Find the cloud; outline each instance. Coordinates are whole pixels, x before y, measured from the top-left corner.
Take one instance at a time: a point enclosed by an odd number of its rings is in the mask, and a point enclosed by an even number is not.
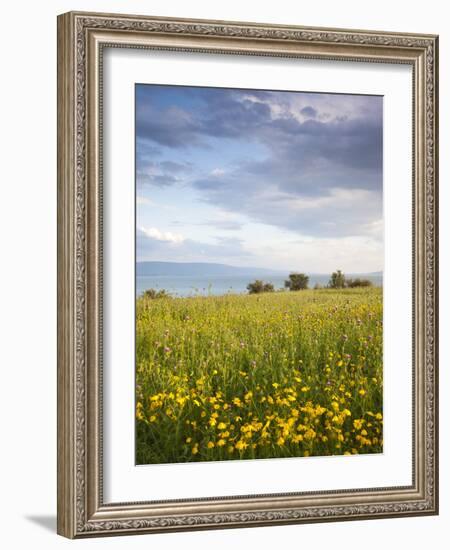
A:
[[[137,118],[137,136],[171,148],[183,148],[195,146],[208,146],[209,138],[231,138],[260,140],[271,150],[278,151],[280,140],[283,146],[294,137],[298,155],[298,145],[305,145],[305,136],[314,139],[313,150],[320,155],[342,159],[345,163],[361,159],[361,153],[366,151],[367,141],[371,144],[370,152],[374,158],[379,160],[381,131],[382,98],[378,97],[324,94],[301,94],[290,92],[262,92],[241,90],[204,88],[190,89],[191,96],[196,91],[197,102],[193,105],[185,103],[186,88],[143,86],[139,95]],[[167,101],[173,100],[178,106],[171,104],[162,109],[155,100],[162,92],[162,87]],[[327,112],[325,117],[321,115],[326,107]]]
[[[218,176],[223,176],[225,174],[225,170],[224,170],[220,168],[216,168],[211,171],[211,176],[215,177]]]
[[[149,160],[143,160],[139,147],[137,148],[137,169],[136,173],[138,186],[149,185],[160,187],[170,186],[180,182],[187,175],[192,171],[192,167],[190,163],[186,162],[177,162],[166,160],[156,162]]]
[[[153,174],[151,173],[138,171],[137,174],[138,185],[148,184],[149,185],[154,185],[160,187],[165,186],[169,186],[177,182],[179,179],[169,174]]]
[[[152,100],[153,93],[158,95],[162,91],[148,86],[142,86],[137,104],[136,131],[139,138],[152,141],[157,145],[174,148],[184,148],[199,145],[207,147],[209,137],[219,138],[224,137],[231,138],[252,133],[271,119],[271,109],[266,103],[247,100],[239,91],[219,89],[198,89],[197,95],[201,105],[195,109],[170,105],[162,109]],[[180,95],[187,90],[180,90],[176,87],[165,87],[165,93],[168,97],[173,96],[173,101],[180,102]],[[181,104],[185,99],[181,98]]]
[[[170,232],[164,232],[155,228],[147,229],[140,228],[137,233],[137,241],[136,239],[138,261],[148,260],[188,262],[221,262],[225,261],[233,263],[238,259],[239,261],[246,261],[254,258],[254,254],[244,248],[242,239],[235,237],[217,237],[214,242],[207,243],[191,239],[185,239]]]
[[[274,239],[269,232],[265,233],[262,227],[257,242],[248,243],[239,238],[218,238],[213,242],[207,243],[187,238],[181,242],[173,242],[161,240],[138,231],[137,240],[137,257],[139,261],[214,262],[223,263],[231,265],[252,266],[290,270],[307,271],[315,273],[329,273],[339,268],[352,273],[377,271],[383,268],[383,243],[367,237],[313,238],[293,239],[291,234],[282,239]]]
[[[382,216],[382,198],[380,193],[374,190],[343,187],[331,187],[315,194],[307,192],[302,193],[302,186],[275,184],[268,178],[237,172],[234,177],[228,176],[220,181],[207,179],[193,182],[201,192],[201,199],[211,205],[245,216],[251,221],[289,230],[304,236],[331,237],[358,235],[375,235],[374,228]]]
[[[150,103],[139,102],[136,120],[136,129],[137,135],[152,141],[156,144],[168,147],[181,147],[187,145],[186,139],[195,139],[197,142],[196,134],[199,128],[199,122],[188,112],[174,106],[171,106],[162,111]]]
[[[138,143],[151,144],[172,158],[138,163],[138,183],[164,188],[184,185],[194,190],[200,202],[239,215],[240,219],[272,226],[294,232],[303,237],[334,238],[360,236],[381,240],[380,222],[382,215],[382,98],[373,96],[221,89],[168,86],[143,86],[138,88],[137,119]],[[239,231],[243,226],[237,221],[207,219],[198,223],[225,230]],[[226,155],[232,158],[225,169],[206,161]],[[196,162],[185,161],[192,152]]]
[[[170,173],[184,173],[189,172],[193,169],[191,163],[186,162],[180,163],[181,162],[167,161],[168,160],[160,162],[159,166],[167,172]]]
[[[163,242],[175,243],[177,244],[182,243],[185,239],[183,235],[170,232],[164,232],[152,227],[150,228],[139,227],[138,231],[138,235],[144,236],[148,238]]]
[[[201,223],[201,225],[210,226],[215,228],[224,230],[229,231],[236,231],[241,230],[244,224],[237,221],[231,220],[208,220]]]
[[[317,116],[317,110],[310,106],[304,106],[300,111],[301,114],[308,118],[316,118]]]
[[[293,270],[314,273],[331,273],[337,269],[342,269],[348,273],[365,273],[383,270],[383,243],[367,237],[340,237],[338,238],[311,238],[295,240],[288,239],[282,240],[275,240],[271,239],[263,240],[262,246],[250,246],[249,249],[255,253],[255,265],[266,267],[275,267],[279,269]]]

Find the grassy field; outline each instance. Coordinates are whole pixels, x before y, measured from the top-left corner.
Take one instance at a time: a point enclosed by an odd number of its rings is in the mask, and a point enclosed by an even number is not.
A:
[[[335,290],[328,289],[246,295],[151,299],[137,299],[136,340],[136,459],[138,464],[282,457],[375,453],[382,451],[382,288]]]

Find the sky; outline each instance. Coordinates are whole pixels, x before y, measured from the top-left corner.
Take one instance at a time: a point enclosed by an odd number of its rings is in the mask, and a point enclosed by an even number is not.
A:
[[[339,269],[353,274],[383,270],[382,156],[382,96],[192,87],[138,84],[136,90],[136,261],[215,262],[238,266],[252,266],[280,270],[294,270],[312,273],[328,273]]]

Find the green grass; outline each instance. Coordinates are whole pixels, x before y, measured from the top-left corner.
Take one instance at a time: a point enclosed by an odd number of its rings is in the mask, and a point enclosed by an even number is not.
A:
[[[138,298],[136,314],[136,458],[138,464],[237,459],[368,453],[382,452],[382,288],[335,290],[312,290],[263,294],[154,299]]]

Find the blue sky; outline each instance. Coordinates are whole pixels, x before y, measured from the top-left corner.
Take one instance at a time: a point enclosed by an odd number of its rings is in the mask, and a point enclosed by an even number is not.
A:
[[[137,260],[216,262],[239,266],[252,266],[323,273],[339,269],[349,272],[367,272],[383,270],[382,171],[382,97],[368,96],[152,85],[136,85],[136,134]]]

